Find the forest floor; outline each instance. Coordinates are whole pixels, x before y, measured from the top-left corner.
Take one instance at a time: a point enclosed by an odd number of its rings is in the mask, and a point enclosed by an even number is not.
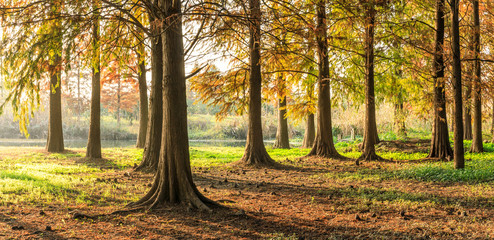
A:
[[[269,150],[270,155],[285,167],[277,169],[259,169],[242,167],[230,163],[240,159],[244,148],[221,147],[191,148],[191,161],[196,185],[203,194],[227,207],[206,212],[189,209],[181,205],[169,205],[157,210],[124,214],[110,214],[115,211],[124,209],[126,204],[139,199],[149,188],[153,175],[133,172],[132,166],[140,161],[142,149],[104,149],[104,159],[95,161],[84,159],[84,149],[72,149],[62,154],[49,154],[38,148],[0,148],[0,239],[490,239],[494,238],[494,145],[485,144],[488,152],[481,154],[467,154],[467,169],[454,171],[451,162],[423,162],[426,141],[410,141],[406,143],[388,142],[379,144],[378,153],[389,161],[365,162],[356,167],[354,160],[339,160],[315,158],[299,159],[309,151],[307,149]],[[356,158],[359,154],[354,144],[337,144],[338,150],[350,158]]]

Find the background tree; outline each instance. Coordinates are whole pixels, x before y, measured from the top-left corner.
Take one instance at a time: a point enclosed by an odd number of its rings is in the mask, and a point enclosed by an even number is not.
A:
[[[482,131],[482,104],[481,97],[482,93],[481,78],[481,67],[480,54],[481,50],[480,39],[480,23],[479,4],[479,0],[473,0],[473,9],[474,35],[473,40],[474,38],[473,46],[474,44],[474,75],[472,85],[473,111],[473,118],[474,122],[473,127],[473,138],[471,147],[471,151],[476,153],[483,152]]]

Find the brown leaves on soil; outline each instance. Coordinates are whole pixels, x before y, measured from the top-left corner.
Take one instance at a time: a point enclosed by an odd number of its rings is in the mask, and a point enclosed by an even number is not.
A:
[[[117,194],[114,202],[90,205],[73,202],[40,204],[39,206],[27,204],[9,204],[0,207],[0,239],[29,239],[262,239],[267,238],[324,239],[488,239],[494,236],[494,193],[491,187],[485,190],[480,198],[473,193],[470,186],[459,184],[452,185],[408,180],[369,180],[333,177],[355,172],[362,168],[379,171],[394,167],[393,163],[367,162],[357,167],[350,161],[309,158],[304,160],[284,161],[285,168],[275,169],[260,169],[230,166],[193,169],[196,185],[208,198],[216,200],[228,208],[216,208],[212,213],[199,211],[179,205],[167,205],[152,212],[131,212],[127,214],[109,214],[125,207]],[[128,184],[147,185],[152,179],[152,175],[132,172],[128,170],[100,173],[100,184]],[[145,192],[137,191],[130,194],[141,196]],[[122,188],[122,196],[128,192]]]

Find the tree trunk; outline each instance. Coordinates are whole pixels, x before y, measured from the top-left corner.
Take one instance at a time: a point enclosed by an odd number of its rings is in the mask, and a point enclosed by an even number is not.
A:
[[[449,140],[449,134],[446,113],[445,81],[444,74],[445,69],[444,60],[444,36],[445,22],[444,18],[445,0],[436,0],[436,25],[435,46],[433,67],[434,89],[434,117],[433,130],[431,142],[431,147],[428,158],[451,159],[453,152]]]
[[[431,147],[428,158],[451,159],[453,155],[453,151],[449,142],[448,122],[446,116],[446,96],[444,86],[445,86],[444,69],[445,69],[444,62],[444,13],[445,5],[444,0],[436,0],[436,35],[434,53],[433,71],[434,83],[434,123],[432,131]]]
[[[474,34],[474,56],[475,60],[474,65],[474,76],[472,84],[473,96],[473,136],[471,148],[471,152],[478,153],[483,152],[482,131],[482,114],[481,107],[482,109],[481,98],[481,74],[480,51],[480,28],[479,5],[479,0],[474,0],[473,3]]]
[[[337,152],[333,142],[331,108],[330,84],[329,63],[328,50],[327,31],[326,8],[326,0],[321,0],[317,2],[316,10],[317,12],[317,18],[316,39],[318,47],[318,58],[319,62],[318,65],[319,69],[318,84],[317,130],[313,147],[307,156],[315,156],[327,158],[342,158],[342,156]]]
[[[289,139],[288,128],[288,124],[286,116],[286,96],[284,96],[278,99],[278,124],[276,136],[276,140],[274,145],[273,148],[289,149],[290,148]]]
[[[100,59],[99,38],[100,40],[99,31],[99,20],[95,20],[93,25],[92,40],[93,55],[92,60],[95,62],[92,62],[92,85],[90,117],[90,122],[86,155],[86,157],[90,158],[99,159],[102,157],[101,152],[101,137],[100,122],[101,102]],[[95,1],[93,0],[93,6],[96,6]],[[99,14],[97,11],[95,14]]]
[[[52,32],[54,40],[54,49],[55,54],[50,58],[49,71],[50,76],[49,115],[49,119],[48,134],[46,148],[48,152],[64,152],[64,144],[62,122],[62,114],[61,91],[61,77],[62,63],[61,52],[62,44],[61,23],[59,19],[53,21]],[[57,6],[52,14],[60,14],[55,11],[61,11]]]
[[[139,104],[140,102],[139,109],[139,129],[136,146],[138,148],[143,148],[145,145],[147,131],[148,117],[148,99],[147,90],[146,75],[145,52],[144,43],[140,43],[137,55],[139,60],[139,72],[138,76],[139,92]]]
[[[210,210],[209,205],[216,204],[202,195],[197,189],[193,181],[191,172],[187,126],[187,112],[184,58],[181,11],[181,1],[174,1],[160,0],[160,5],[164,14],[161,19],[163,20],[163,31],[162,35],[163,47],[163,113],[162,138],[160,155],[158,167],[151,190],[145,196],[135,203],[129,205],[132,207],[141,208],[154,208],[162,206],[168,203],[182,203],[199,209]]]
[[[146,139],[142,161],[136,170],[148,172],[155,172],[157,169],[159,160],[161,144],[161,140],[163,120],[163,95],[162,91],[163,69],[163,51],[162,42],[160,34],[161,30],[158,26],[152,26],[152,31],[151,42],[152,46],[151,53],[152,75],[150,102],[150,116],[148,120]],[[150,13],[150,19],[153,20],[153,19]]]
[[[375,17],[376,14],[373,2],[367,2],[364,7],[366,12],[365,25],[365,43],[366,68],[365,66],[366,72],[365,76],[366,82],[365,86],[366,88],[366,110],[364,131],[363,152],[359,159],[360,160],[377,160],[382,159],[375,152],[375,146],[373,146],[379,142],[377,131],[375,107],[374,80],[374,39]]]
[[[454,141],[454,152],[455,168],[460,169],[464,168],[464,157],[463,134],[462,109],[462,94],[461,71],[460,41],[458,11],[459,13],[459,0],[452,0],[450,4],[451,8],[452,37],[452,45],[453,61],[452,65],[453,69],[454,102],[455,102],[455,118]]]
[[[262,84],[260,47],[261,35],[261,19],[260,0],[249,0],[250,16],[249,26],[250,38],[249,42],[250,58],[249,91],[249,109],[248,130],[246,148],[243,156],[240,162],[244,164],[260,166],[265,165],[273,165],[275,164],[274,160],[270,157],[265,148],[263,140],[261,113],[262,108],[261,99],[261,84]]]
[[[307,115],[306,124],[304,136],[302,146],[302,148],[311,148],[313,145],[315,137],[315,131],[314,114],[311,113]]]
[[[465,82],[466,87],[465,92],[465,97],[464,95],[465,102],[463,111],[463,123],[464,125],[463,136],[465,140],[472,140],[473,136],[472,135],[472,122],[471,109],[472,103],[471,105],[472,93],[472,82],[466,81]]]
[[[120,122],[121,118],[120,118],[121,100],[121,81],[120,76],[118,76],[117,81],[117,108],[116,112],[117,118],[117,126],[119,130],[120,128]]]
[[[394,106],[395,127],[398,134],[398,136],[406,138],[407,137],[406,126],[406,115],[404,109],[404,104],[402,99],[398,99],[398,103],[395,103]]]

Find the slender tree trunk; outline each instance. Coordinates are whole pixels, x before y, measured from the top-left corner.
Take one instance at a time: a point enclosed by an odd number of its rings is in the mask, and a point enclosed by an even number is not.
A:
[[[474,31],[474,56],[475,60],[474,65],[474,76],[472,84],[473,96],[473,118],[474,122],[473,127],[473,137],[472,141],[471,152],[478,153],[483,152],[482,131],[482,119],[481,86],[481,74],[480,51],[480,27],[479,4],[479,0],[473,0],[473,9]]]
[[[101,91],[100,70],[100,55],[99,38],[100,40],[99,31],[99,20],[95,20],[93,25],[92,40],[93,55],[92,60],[92,85],[90,117],[90,122],[86,155],[86,157],[91,158],[98,159],[102,157],[101,152],[101,141],[100,118]],[[96,8],[100,5],[96,3],[96,0],[93,0],[93,6]],[[98,16],[100,14],[97,12],[94,13]]]
[[[398,99],[398,103],[394,104],[394,109],[395,115],[394,113],[395,121],[395,125],[396,131],[398,134],[398,136],[404,137],[406,138],[407,137],[406,126],[406,115],[404,109],[404,104],[402,99]]]
[[[368,1],[364,7],[366,12],[365,29],[365,39],[366,71],[365,78],[366,76],[366,111],[364,132],[363,151],[362,155],[359,158],[359,160],[377,160],[381,159],[375,152],[375,146],[379,141],[377,133],[375,106],[374,81],[374,39],[375,17],[375,9],[374,2]]]
[[[460,41],[459,32],[459,21],[458,17],[459,13],[459,0],[452,0],[450,4],[451,8],[452,36],[453,70],[454,101],[455,103],[455,118],[454,141],[454,152],[455,168],[460,169],[464,168],[464,156],[463,133],[462,110],[462,94],[461,71]]]
[[[199,209],[210,210],[209,205],[216,204],[202,195],[198,190],[193,182],[190,163],[189,148],[187,128],[187,112],[184,58],[181,11],[181,1],[174,1],[160,0],[160,5],[165,14],[162,16],[163,28],[162,38],[163,44],[163,113],[162,138],[160,155],[158,167],[153,184],[149,192],[137,202],[130,205],[131,207],[142,208],[154,208],[159,207],[168,203],[182,203]]]
[[[317,2],[316,10],[317,12],[317,18],[316,39],[318,47],[319,70],[318,85],[318,107],[316,137],[312,149],[307,156],[315,156],[327,158],[342,158],[342,156],[337,152],[333,142],[331,108],[330,82],[328,48],[327,33],[326,2],[325,0],[321,0]]]
[[[249,112],[247,140],[245,152],[240,162],[249,165],[254,165],[258,166],[275,164],[274,160],[270,157],[265,148],[263,140],[261,113],[262,108],[261,99],[261,87],[262,83],[261,66],[260,44],[261,38],[261,19],[260,0],[249,0],[250,19],[249,24],[250,38],[249,42],[250,56],[249,93]]]
[[[139,89],[139,104],[140,102],[139,108],[140,112],[139,113],[139,129],[137,141],[136,146],[138,148],[143,148],[145,145],[147,131],[148,117],[149,116],[148,109],[148,97],[147,92],[146,73],[145,54],[144,43],[140,43],[138,53],[137,55],[139,60],[139,73],[138,77]]]
[[[151,53],[152,75],[150,102],[150,116],[148,120],[146,139],[142,161],[136,170],[148,172],[154,172],[157,170],[159,159],[161,144],[161,140],[163,120],[163,94],[162,90],[163,70],[163,51],[162,42],[160,34],[161,30],[158,26],[152,26],[152,31],[151,42],[152,46]],[[149,18],[153,20],[152,13]]]
[[[302,148],[311,148],[313,145],[315,137],[315,124],[314,119],[315,121],[314,114],[311,113],[307,115],[305,131],[302,146]]]
[[[61,31],[61,23],[59,19],[53,20],[52,33],[55,42],[54,49],[55,54],[50,59],[50,63],[49,67],[50,79],[49,112],[49,118],[48,135],[46,149],[49,152],[64,152],[64,145],[62,121],[62,112],[61,89],[62,58],[61,57],[62,40]],[[58,15],[60,10],[59,6],[55,6],[54,15]]]
[[[121,118],[120,118],[121,100],[121,82],[120,75],[117,79],[117,108],[116,112],[117,118],[117,127],[120,128],[120,122]]]
[[[434,117],[433,132],[431,142],[431,147],[428,158],[451,159],[453,152],[449,140],[449,134],[446,113],[445,81],[444,74],[445,70],[444,59],[444,39],[445,21],[444,16],[445,4],[445,0],[436,0],[436,25],[435,46],[433,67],[434,89]]]
[[[78,122],[79,124],[82,111],[82,102],[80,88],[81,90],[80,83],[80,72],[81,66],[80,61],[78,58],[77,71],[77,99],[78,103],[77,110],[78,111],[77,116],[77,124]]]
[[[278,99],[278,124],[276,136],[276,140],[274,145],[273,148],[289,149],[290,147],[289,141],[288,126],[288,122],[286,116],[286,96],[284,96]]]
[[[472,82],[468,81],[465,81],[466,88],[465,91],[465,97],[464,95],[465,103],[463,109],[463,123],[464,125],[463,136],[465,140],[472,140],[473,136],[472,135],[472,120],[471,109],[472,103],[471,105],[472,93]]]

